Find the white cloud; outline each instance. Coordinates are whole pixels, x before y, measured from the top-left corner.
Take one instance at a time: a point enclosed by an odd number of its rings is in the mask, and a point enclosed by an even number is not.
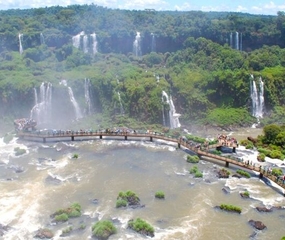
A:
[[[148,9],[156,9],[156,10],[168,8],[166,7],[168,6],[167,2],[166,2],[162,0],[135,0],[129,1],[127,0],[123,2],[125,3],[120,4],[119,7],[119,8],[124,9],[128,9],[132,10],[133,9],[141,9],[139,10]]]
[[[247,8],[239,5],[236,10],[238,12],[246,12],[249,10]]]
[[[174,7],[175,10],[180,11],[185,11],[196,10],[187,2],[186,2],[181,5],[180,6],[176,5]]]

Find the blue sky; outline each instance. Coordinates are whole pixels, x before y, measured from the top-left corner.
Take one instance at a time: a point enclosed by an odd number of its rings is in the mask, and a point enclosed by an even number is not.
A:
[[[66,6],[74,4],[93,4],[111,8],[128,9],[132,10],[135,9],[140,10],[147,9],[188,11],[192,10],[211,11],[225,11],[242,12],[255,14],[276,15],[278,11],[285,11],[285,0],[212,0],[55,0],[0,0],[0,10],[15,9],[23,9],[30,8],[47,7],[55,5]]]

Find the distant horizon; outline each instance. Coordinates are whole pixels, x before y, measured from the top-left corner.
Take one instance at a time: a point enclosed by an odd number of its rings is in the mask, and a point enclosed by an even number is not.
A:
[[[220,12],[239,13],[255,15],[264,15],[277,16],[278,11],[285,12],[285,2],[282,0],[269,1],[271,0],[251,0],[253,1],[243,0],[236,1],[228,0],[202,0],[198,1],[188,0],[189,1],[181,0],[131,0],[133,1],[125,0],[58,0],[56,4],[51,0],[44,1],[32,0],[28,0],[24,1],[20,0],[10,0],[8,1],[0,0],[0,10],[4,11],[9,10],[24,10],[59,6],[66,7],[73,5],[89,5],[93,4],[101,7],[105,7],[111,9],[130,10],[142,10],[153,9],[156,11],[179,11],[184,12],[191,11],[214,12]]]

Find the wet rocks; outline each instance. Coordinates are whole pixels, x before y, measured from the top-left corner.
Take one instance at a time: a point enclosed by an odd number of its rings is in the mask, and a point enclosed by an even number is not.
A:
[[[272,212],[273,211],[272,208],[269,208],[262,206],[258,207],[256,207],[256,210],[260,212]]]
[[[255,229],[260,230],[266,229],[266,227],[261,221],[249,220],[249,222],[248,223],[255,228]]]
[[[36,238],[43,239],[49,239],[53,238],[54,235],[52,231],[48,229],[39,229],[34,237]]]
[[[221,169],[219,169],[217,173],[218,178],[229,178],[230,172],[227,170],[223,168]]]

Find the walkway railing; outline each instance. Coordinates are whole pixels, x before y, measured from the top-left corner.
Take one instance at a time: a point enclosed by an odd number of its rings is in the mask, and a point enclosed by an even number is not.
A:
[[[23,132],[19,132],[18,135],[20,138],[28,140],[38,139],[42,139],[44,143],[48,139],[55,139],[70,138],[72,142],[78,137],[90,139],[90,137],[99,137],[99,139],[103,139],[103,137],[112,137],[116,138],[119,137],[123,137],[126,141],[129,138],[149,138],[151,142],[155,139],[158,139],[170,142],[177,143],[179,148],[182,146],[187,149],[195,153],[199,156],[202,156],[218,160],[224,162],[226,167],[229,167],[229,164],[233,164],[240,167],[245,168],[249,170],[259,172],[261,177],[259,178],[266,177],[273,181],[278,185],[284,189],[285,189],[285,181],[276,177],[269,172],[262,168],[262,165],[255,164],[251,165],[249,161],[246,162],[234,160],[228,157],[218,155],[202,150],[200,146],[193,145],[188,143],[182,139],[177,139],[165,136],[159,133],[154,132],[148,133],[142,133],[116,132],[84,131],[75,132],[73,131],[62,131],[53,134],[33,133]],[[221,141],[216,144],[208,145],[207,149],[219,148],[225,146]],[[234,144],[230,144],[225,147],[231,147],[235,148],[237,146]]]

